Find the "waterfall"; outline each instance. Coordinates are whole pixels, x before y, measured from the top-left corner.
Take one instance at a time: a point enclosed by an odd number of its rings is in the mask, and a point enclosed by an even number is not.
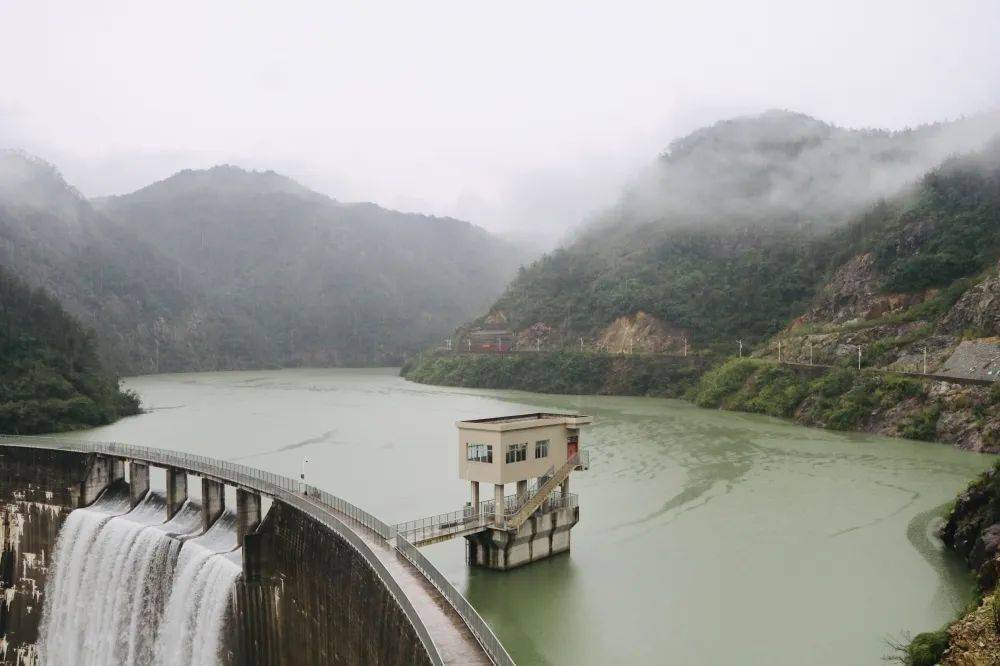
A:
[[[166,511],[163,495],[152,491],[130,512],[126,494],[107,491],[94,505],[72,511],[60,531],[53,557],[53,571],[47,582],[39,642],[39,664],[93,666],[163,663],[217,664],[221,630],[230,601],[232,587],[241,568],[230,556],[236,546],[235,515],[229,510],[204,535],[195,536],[201,529],[199,505],[187,501],[171,520],[164,522]]]
[[[156,663],[171,666],[216,664],[219,647],[220,629],[229,601],[228,592],[241,572],[241,566],[225,555],[236,548],[235,528],[237,515],[228,509],[204,535],[186,542],[181,550],[172,584],[173,588],[164,615],[155,649]],[[226,590],[225,596],[219,594],[218,590]]]

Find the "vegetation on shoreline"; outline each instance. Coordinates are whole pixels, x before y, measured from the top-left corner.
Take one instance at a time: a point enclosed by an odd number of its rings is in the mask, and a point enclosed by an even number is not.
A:
[[[103,372],[98,361],[92,336],[50,296],[42,290],[32,290],[0,267],[0,434],[37,434],[97,426],[139,412],[139,399],[134,393],[121,391],[116,380]]]
[[[681,358],[665,356],[616,356],[586,352],[561,351],[502,355],[450,354],[424,354],[409,361],[401,370],[401,376],[420,383],[479,388],[514,389],[548,393],[681,397],[697,383],[705,361],[698,357]]]

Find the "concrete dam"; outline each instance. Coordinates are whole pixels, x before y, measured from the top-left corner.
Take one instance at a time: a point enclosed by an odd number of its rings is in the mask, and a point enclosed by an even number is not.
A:
[[[0,437],[0,665],[84,664],[514,664],[501,643],[468,602],[403,535],[370,514],[331,494],[285,477],[228,462],[182,453],[134,446],[41,438]],[[150,467],[165,470],[165,490],[150,489]],[[188,481],[200,478],[201,500],[188,496]],[[235,492],[235,507],[226,505]]]

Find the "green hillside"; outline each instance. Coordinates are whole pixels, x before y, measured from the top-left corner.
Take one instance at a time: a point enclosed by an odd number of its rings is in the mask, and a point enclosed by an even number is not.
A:
[[[120,392],[116,380],[103,372],[97,358],[93,338],[44,291],[31,289],[0,267],[0,434],[34,434],[102,425],[138,411],[138,398],[133,394]]]
[[[889,276],[879,288],[901,291],[944,285],[958,278],[976,274],[996,256],[994,187],[996,150],[939,165],[947,151],[931,150],[953,126],[935,126],[903,133],[867,133],[837,129],[796,114],[769,114],[710,127],[678,142],[622,200],[575,241],[523,269],[493,307],[492,322],[499,316],[515,331],[540,322],[555,328],[554,345],[574,346],[580,336],[594,341],[615,319],[642,311],[691,334],[692,341],[704,347],[720,341],[761,341],[783,329],[791,319],[805,311],[833,272],[853,255],[870,250],[877,253],[879,270]],[[990,135],[984,128],[955,145],[981,147]],[[885,189],[859,187],[860,181],[886,183]]]

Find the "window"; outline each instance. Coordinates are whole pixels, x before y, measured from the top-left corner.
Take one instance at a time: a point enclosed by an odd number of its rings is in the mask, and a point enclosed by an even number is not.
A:
[[[549,444],[549,440],[541,440],[535,442],[535,458],[544,458],[548,456]]]
[[[493,463],[493,449],[492,445],[467,443],[467,461],[478,462]]]
[[[522,443],[518,444],[512,444],[508,445],[506,455],[506,463],[510,464],[511,463],[525,461],[527,458],[527,443]]]

